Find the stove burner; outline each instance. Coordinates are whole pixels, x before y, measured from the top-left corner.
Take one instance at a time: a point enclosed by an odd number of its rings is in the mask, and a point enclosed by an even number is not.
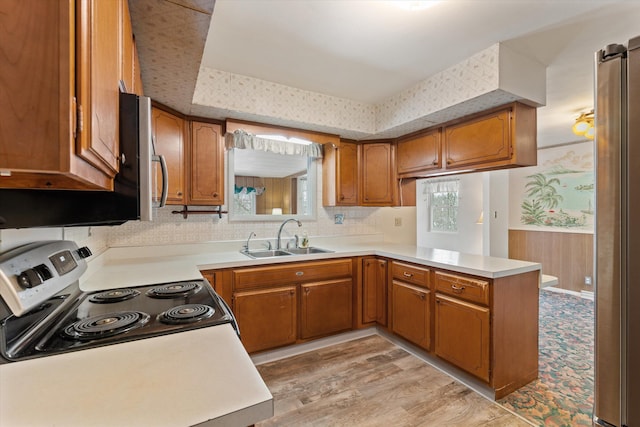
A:
[[[64,333],[67,337],[82,340],[88,340],[109,337],[141,327],[149,321],[150,317],[147,313],[132,311],[122,311],[124,312],[109,313],[91,317],[77,321],[64,329]]]
[[[197,293],[202,289],[202,285],[196,282],[183,282],[179,283],[173,283],[155,287],[146,292],[147,296],[155,298],[165,298],[186,297]]]
[[[127,300],[136,297],[141,293],[139,291],[132,289],[117,289],[99,293],[94,295],[90,297],[89,301],[102,304],[118,302]]]
[[[214,308],[207,305],[199,304],[188,304],[174,307],[160,314],[158,318],[161,322],[169,324],[179,324],[196,322],[210,317],[214,314],[215,310]]]

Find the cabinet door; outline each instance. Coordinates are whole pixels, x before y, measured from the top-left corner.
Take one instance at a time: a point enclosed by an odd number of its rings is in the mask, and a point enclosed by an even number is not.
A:
[[[359,144],[342,140],[339,146],[332,144],[325,144],[323,160],[322,159],[323,171],[322,175],[323,183],[323,206],[353,206],[358,205],[359,177],[358,158]]]
[[[220,125],[208,123],[191,122],[190,154],[190,179],[188,185],[188,204],[197,205],[222,205],[224,201],[224,153]]]
[[[421,172],[434,170],[441,167],[440,155],[441,149],[441,130],[437,129],[424,134],[415,136],[398,141],[397,150],[397,171],[399,176],[417,176]]]
[[[79,48],[77,54],[77,66],[79,70],[77,86],[78,90],[79,118],[79,136],[78,155],[85,160],[111,177],[115,176],[119,169],[119,84],[121,69],[120,45],[121,9],[121,1],[83,0],[78,2],[79,32]]]
[[[395,178],[395,155],[392,143],[368,143],[361,146],[361,191],[362,199],[361,204],[364,206],[389,206],[393,204],[394,200]]]
[[[490,312],[488,308],[482,307],[436,293],[435,316],[435,354],[485,381],[489,382],[490,354]]]
[[[478,118],[445,128],[446,168],[455,168],[478,164],[488,164],[492,162],[509,160],[512,154],[511,121],[511,110],[502,110]]]
[[[124,82],[127,93],[135,93],[135,82],[134,71],[135,73],[134,58],[135,54],[132,27],[130,19],[130,14],[127,0],[120,0],[120,14],[121,18],[120,45],[121,50],[120,57],[122,58],[120,66],[120,78]]]
[[[374,322],[386,326],[387,322],[387,297],[386,293],[387,275],[387,261],[373,257],[368,257],[363,260],[363,287],[362,292],[363,296],[362,319],[362,323],[370,323]]]
[[[342,142],[337,152],[337,187],[338,205],[358,205],[358,174],[357,153],[358,145],[354,143]]]
[[[352,311],[352,279],[341,279],[318,282],[314,282],[301,285],[301,321],[300,329],[301,339],[307,339],[345,330],[351,329],[353,324]]]
[[[392,326],[393,332],[418,345],[423,348],[428,350],[431,343],[430,330],[431,326],[430,319],[430,291],[426,289],[406,283],[394,280],[392,283]]]
[[[283,287],[234,293],[233,300],[233,309],[240,331],[241,341],[249,353],[296,343],[297,325],[297,314],[296,310],[297,302],[296,286]]]
[[[167,204],[184,204],[185,200],[184,193],[184,166],[185,162],[184,151],[185,123],[183,119],[174,115],[159,109],[153,107],[152,116],[152,129],[154,137],[155,149],[156,154],[164,155],[167,163],[169,183],[168,191]],[[157,183],[161,183],[160,171],[156,161],[154,165]],[[159,188],[155,190],[159,195],[161,191]]]

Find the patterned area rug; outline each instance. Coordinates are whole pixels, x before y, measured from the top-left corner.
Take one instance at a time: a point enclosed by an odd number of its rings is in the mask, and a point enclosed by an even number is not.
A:
[[[500,400],[499,404],[522,416],[536,425],[548,427],[565,426],[590,426],[593,406],[594,375],[593,366],[594,342],[594,302],[572,295],[543,290],[540,294],[539,350],[539,378],[535,381]]]

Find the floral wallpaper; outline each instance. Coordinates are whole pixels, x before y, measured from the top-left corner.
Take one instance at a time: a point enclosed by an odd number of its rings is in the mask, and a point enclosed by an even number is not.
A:
[[[510,175],[510,229],[522,229],[593,233],[594,213],[594,170],[593,141],[579,143],[538,150],[538,166],[511,170]]]
[[[523,98],[514,92],[500,88],[501,44],[496,44],[375,105],[304,90],[276,83],[201,66],[199,73],[190,114],[207,116],[216,115],[222,118],[235,118],[296,127],[341,135],[342,137],[358,139],[394,137]]]

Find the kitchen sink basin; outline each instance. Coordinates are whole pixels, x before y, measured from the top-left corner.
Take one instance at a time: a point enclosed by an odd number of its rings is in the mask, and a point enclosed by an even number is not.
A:
[[[247,251],[243,250],[241,253],[251,258],[266,258],[271,257],[288,256],[292,255],[292,254],[283,250],[263,250]]]
[[[305,254],[327,253],[335,252],[333,251],[332,251],[315,247],[308,247],[306,248],[292,248],[286,249],[286,251],[296,255]]]
[[[242,250],[240,252],[245,255],[251,258],[265,258],[285,256],[298,255],[312,254],[323,253],[331,253],[335,251],[333,251],[315,247],[309,247],[305,248],[291,248],[284,250],[254,250],[250,251]]]

